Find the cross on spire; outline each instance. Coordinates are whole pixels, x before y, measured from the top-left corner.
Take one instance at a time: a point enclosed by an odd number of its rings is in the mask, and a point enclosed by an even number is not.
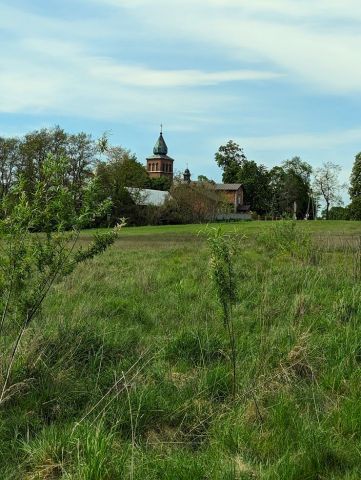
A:
[[[161,128],[160,132],[162,135],[162,131],[163,125],[161,122],[160,127]]]

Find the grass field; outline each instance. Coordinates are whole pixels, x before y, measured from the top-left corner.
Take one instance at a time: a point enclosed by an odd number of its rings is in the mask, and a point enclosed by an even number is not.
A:
[[[125,228],[114,246],[103,255],[81,265],[64,282],[55,286],[47,298],[42,312],[24,338],[11,380],[17,387],[0,413],[0,479],[129,480],[223,480],[248,479],[277,480],[359,480],[361,476],[361,222],[299,222],[295,236],[270,222],[249,222],[222,226],[225,231],[236,232],[239,238],[235,260],[238,300],[232,315],[236,333],[237,355],[237,395],[233,399],[229,342],[209,273],[209,253],[202,225]],[[87,243],[93,231],[82,233],[81,242]]]

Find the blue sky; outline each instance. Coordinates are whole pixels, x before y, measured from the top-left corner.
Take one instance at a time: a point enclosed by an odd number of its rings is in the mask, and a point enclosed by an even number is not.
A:
[[[270,167],[297,154],[316,167],[329,160],[343,166],[341,181],[348,180],[355,154],[361,150],[361,61],[361,3],[357,0],[127,0],[77,0],[49,1],[2,0],[0,6],[0,135],[21,135],[30,130],[58,124],[69,131],[85,131],[97,136],[109,130],[111,143],[131,149],[141,162],[151,153],[162,121],[170,155],[176,159],[175,169],[183,171],[187,162],[194,177],[201,173],[218,180],[222,175],[214,163],[214,154],[220,144],[232,138],[243,146],[247,157]]]

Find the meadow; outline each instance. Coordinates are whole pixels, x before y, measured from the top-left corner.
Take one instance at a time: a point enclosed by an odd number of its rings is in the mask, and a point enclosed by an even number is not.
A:
[[[232,374],[229,341],[210,274],[210,254],[204,225],[124,228],[115,244],[102,255],[79,265],[73,273],[51,290],[39,315],[26,333],[12,373],[14,391],[0,411],[0,478],[6,480],[118,480],[224,480],[249,479],[272,480],[355,480],[361,479],[361,222],[308,221],[290,228],[291,222],[250,222],[222,225],[222,229],[236,240],[236,250],[233,257],[237,298],[232,310],[237,356],[237,376],[236,395],[232,395]],[[87,244],[94,231],[84,231],[79,242]]]

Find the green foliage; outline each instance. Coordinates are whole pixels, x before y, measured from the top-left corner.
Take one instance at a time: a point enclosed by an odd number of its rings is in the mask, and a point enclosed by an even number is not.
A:
[[[310,210],[310,200],[309,196],[311,192],[311,178],[312,168],[308,163],[301,160],[301,158],[296,156],[282,163],[282,167],[285,173],[281,196],[282,196],[285,203],[285,212],[287,212],[289,216],[292,216],[294,202],[296,202],[297,208],[296,214],[298,219],[304,219],[307,213],[312,214],[312,210]]]
[[[223,171],[223,183],[233,183],[237,180],[235,180],[238,176],[239,169],[246,158],[241,147],[236,143],[231,140],[229,140],[227,144],[219,147],[218,151],[215,155],[215,159],[217,164]]]
[[[137,208],[124,187],[135,187],[144,188],[150,186],[150,180],[146,170],[131,152],[120,147],[109,146],[108,138],[105,134],[97,141],[83,132],[75,135],[67,133],[59,127],[54,128],[31,132],[21,139],[13,138],[8,139],[0,138],[0,200],[7,203],[9,207],[18,201],[17,196],[23,192],[28,202],[37,210],[42,211],[49,198],[56,196],[58,203],[52,202],[53,211],[48,210],[48,220],[41,215],[41,223],[34,223],[34,230],[50,229],[59,224],[59,220],[61,216],[65,228],[72,229],[75,218],[85,219],[84,210],[92,211],[95,215],[88,215],[88,224],[83,223],[82,227],[115,225],[121,216],[139,216]],[[157,188],[165,189],[170,185],[160,182]],[[52,165],[52,160],[58,162],[58,165]]]
[[[81,249],[75,253],[75,262],[78,263],[87,260],[89,260],[102,253],[108,248],[113,245],[118,236],[118,229],[125,225],[125,219],[123,219],[121,224],[117,225],[117,228],[104,233],[94,233],[93,240],[86,250]]]
[[[235,243],[236,239],[232,235],[223,233],[221,227],[210,230],[208,228],[208,242],[210,250],[211,272],[215,287],[218,299],[222,307],[223,313],[223,319],[226,326],[229,319],[229,313],[231,305],[235,303],[237,299],[236,278],[233,266],[232,256],[233,256],[235,249]]]
[[[231,351],[231,356],[233,375],[232,391],[234,399],[236,394],[236,367],[237,369],[236,360],[237,356],[235,336],[232,315],[232,307],[237,300],[237,291],[236,278],[233,266],[233,256],[235,251],[236,241],[236,237],[222,232],[221,228],[209,230],[207,238],[210,251],[211,273],[217,296],[222,309],[223,322],[228,332]]]
[[[166,352],[167,357],[171,360],[182,360],[197,365],[207,364],[213,362],[218,361],[223,359],[225,355],[223,349],[223,345],[222,340],[219,336],[208,334],[202,330],[194,331],[185,330],[179,333],[170,343],[167,347]]]
[[[353,166],[350,181],[349,195],[350,195],[352,201],[357,198],[361,197],[361,152],[355,156],[355,160]]]
[[[31,323],[39,313],[44,300],[52,286],[71,273],[77,263],[100,254],[115,241],[119,229],[95,236],[87,250],[79,252],[75,249],[81,225],[88,225],[98,211],[84,201],[81,212],[77,213],[75,204],[71,200],[71,193],[68,187],[63,185],[62,180],[66,164],[63,157],[57,158],[50,154],[44,161],[41,168],[41,180],[35,181],[32,202],[28,200],[22,179],[5,198],[1,205],[0,236],[1,251],[0,258],[0,334],[4,335],[1,353],[0,384],[0,407],[11,396],[14,385],[10,385],[13,365],[20,348],[22,338]],[[84,197],[91,202],[92,196],[90,191]],[[102,212],[106,205],[98,204],[98,209]],[[67,232],[70,227],[73,231]]]
[[[316,246],[313,246],[310,235],[301,229],[296,221],[285,220],[272,223],[267,232],[265,232],[259,236],[259,241],[269,253],[273,252],[294,257],[297,257],[302,260],[307,260],[312,256],[312,252],[316,253]]]
[[[197,179],[198,182],[204,182],[210,184],[214,184],[215,182],[207,177],[208,176],[203,175],[199,175]]]
[[[269,211],[270,195],[271,195],[269,173],[264,165],[259,165],[255,162],[247,159],[239,145],[230,140],[226,145],[220,147],[218,151],[215,155],[217,165],[223,169],[223,182],[228,183],[241,183],[244,188],[244,203],[250,205],[251,209],[259,214],[263,214]]]
[[[265,166],[261,164],[259,166],[255,161],[245,160],[243,163],[242,167],[239,171],[237,181],[243,185],[245,194],[244,201],[245,204],[250,205],[251,209],[261,215],[269,212],[270,206],[270,198],[269,173]]]
[[[361,295],[360,283],[353,275],[360,230],[360,222],[297,222],[298,233],[283,234],[291,244],[305,233],[323,253],[318,264],[310,264],[299,257],[259,247],[259,236],[272,230],[274,222],[253,222],[223,226],[223,232],[243,236],[241,255],[236,247],[232,260],[237,286],[238,300],[231,306],[237,347],[237,393],[235,402],[232,395],[232,376],[229,370],[229,336],[220,319],[220,307],[213,280],[209,274],[209,246],[198,225],[125,228],[114,247],[90,261],[80,263],[65,281],[57,283],[46,298],[40,315],[36,317],[24,335],[21,351],[15,360],[11,378],[12,393],[0,410],[0,478],[5,480],[66,479],[168,479],[289,479],[318,478],[358,480],[361,476],[359,457],[361,445],[359,382],[361,368],[359,307]],[[80,234],[79,242],[86,248],[94,232],[88,230]]]
[[[341,167],[331,162],[325,162],[321,167],[315,170],[314,187],[315,192],[324,202],[326,206],[325,212],[325,216],[326,220],[329,220],[329,211],[331,206],[336,204],[337,205],[342,204],[342,200],[339,194],[340,190],[342,187],[339,181],[339,174],[341,170]]]
[[[168,177],[160,177],[158,178],[148,178],[146,185],[147,188],[156,190],[165,191],[169,191],[171,187],[172,183],[171,179]]]
[[[350,185],[349,192],[351,199],[351,203],[349,206],[349,210],[351,219],[356,220],[361,220],[361,153],[358,153],[355,158],[350,181]]]
[[[357,196],[353,197],[350,204],[348,208],[350,213],[350,218],[353,220],[360,220],[361,218],[361,196]]]
[[[277,217],[292,218],[294,213],[294,203],[296,203],[297,208],[296,212],[297,218],[302,219],[308,214],[309,218],[313,218],[313,214],[314,204],[311,204],[310,192],[311,193],[310,185],[312,169],[308,163],[304,162],[298,157],[294,157],[290,160],[287,160],[280,165],[275,167],[270,170],[270,187],[271,191],[270,206],[270,214]]]
[[[332,207],[331,207],[328,213],[328,219],[331,220],[350,220],[350,207],[334,206]],[[326,218],[326,211],[325,211],[323,212],[322,213],[322,217]]]
[[[95,174],[95,179],[97,187],[97,195],[98,201],[103,201],[108,200],[111,204],[111,208],[109,212],[109,216],[104,215],[99,223],[104,226],[115,225],[121,217],[127,218],[129,224],[141,224],[146,223],[145,216],[141,206],[136,205],[126,187],[139,188],[137,189],[148,188],[149,178],[145,167],[137,161],[135,156],[130,152],[119,147],[109,149],[107,154],[108,158],[107,163],[106,161],[98,162]]]
[[[292,217],[295,201],[297,206],[297,218],[305,218],[306,214],[312,218],[313,214],[310,204],[310,185],[312,169],[310,165],[297,157],[284,161],[281,166],[277,166],[268,171],[266,167],[246,158],[241,147],[230,140],[225,146],[221,146],[215,156],[217,164],[223,169],[223,182],[228,183],[242,183],[244,190],[244,203],[250,205],[251,210],[261,215],[268,214],[272,216]]]

